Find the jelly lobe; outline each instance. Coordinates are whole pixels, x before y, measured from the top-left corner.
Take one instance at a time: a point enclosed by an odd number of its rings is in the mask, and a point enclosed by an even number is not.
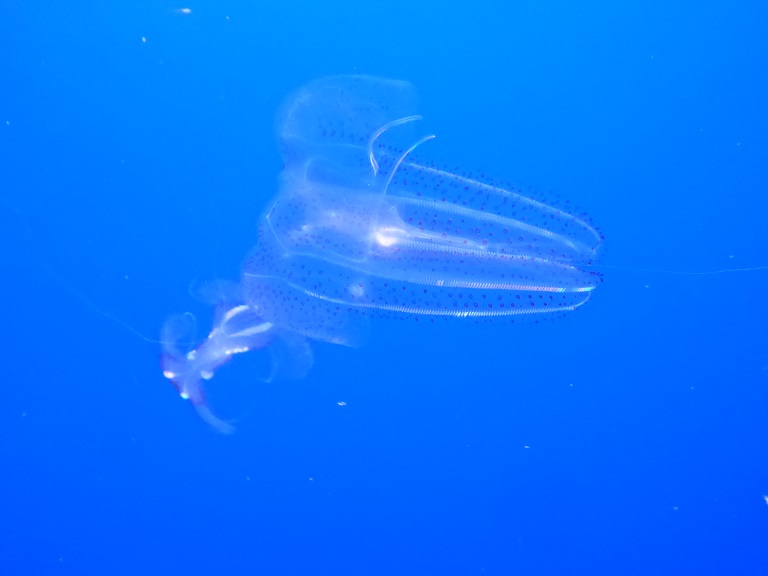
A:
[[[421,117],[416,114],[414,91],[409,83],[363,76],[323,78],[302,88],[285,104],[279,124],[281,148],[285,162],[279,193],[260,223],[258,243],[243,267],[243,288],[248,304],[262,306],[261,316],[276,325],[315,339],[350,345],[360,344],[369,316],[411,317],[502,318],[534,317],[576,309],[586,302],[601,277],[588,268],[603,239],[586,218],[551,202],[538,201],[485,177],[414,159],[414,151],[433,136],[418,133]]]
[[[388,189],[382,203],[380,195],[302,179],[300,174],[283,174],[283,193],[271,206],[259,230],[259,243],[246,262],[243,280],[249,302],[269,302],[263,313],[265,318],[310,337],[345,344],[355,344],[361,319],[373,313],[395,316],[447,316],[476,318],[509,317],[572,310],[586,302],[601,277],[582,267],[595,252],[601,238],[586,222],[558,209],[500,188],[420,164],[402,163],[400,177]],[[540,220],[549,220],[547,228],[529,222],[534,219],[515,215],[536,212]],[[429,186],[430,197],[421,193]],[[451,198],[449,191],[462,191]],[[410,188],[408,181],[421,184]]]

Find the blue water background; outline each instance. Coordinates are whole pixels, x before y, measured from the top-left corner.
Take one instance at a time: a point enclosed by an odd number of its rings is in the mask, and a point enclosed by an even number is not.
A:
[[[62,3],[10,0],[0,6],[0,259],[3,273],[3,377],[0,386],[0,573],[18,575],[55,574],[768,574],[768,270],[699,275],[678,273],[767,266],[768,5],[757,2],[387,2],[96,2]],[[315,344],[315,366],[302,381],[263,384],[264,355],[238,358],[210,383],[214,399],[232,415],[245,416],[232,437],[213,433],[160,375],[156,338],[164,317],[190,309],[200,316],[203,338],[211,312],[187,293],[192,281],[238,277],[242,259],[255,240],[257,218],[276,189],[280,165],[273,118],[285,94],[312,79],[337,73],[366,73],[412,81],[419,90],[423,113],[437,137],[422,153],[448,165],[478,169],[556,193],[587,210],[607,237],[599,268],[606,280],[588,304],[569,317],[540,325],[374,322],[372,341],[361,350]]]

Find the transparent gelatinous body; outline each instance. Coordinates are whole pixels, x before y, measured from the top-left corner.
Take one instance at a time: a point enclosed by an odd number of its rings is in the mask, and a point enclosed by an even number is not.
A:
[[[206,404],[201,384],[234,355],[256,348],[280,349],[276,363],[297,365],[293,375],[302,375],[311,366],[312,356],[304,338],[349,345],[361,344],[372,316],[427,318],[452,317],[466,321],[549,316],[581,307],[601,280],[589,267],[601,244],[601,236],[584,217],[555,204],[538,201],[489,179],[415,158],[432,135],[421,133],[413,88],[409,83],[364,76],[342,76],[322,79],[306,85],[287,99],[278,117],[279,140],[284,161],[278,194],[269,204],[259,224],[257,244],[244,263],[241,285],[227,287],[208,299],[217,306],[214,325],[206,341],[189,351],[179,343],[189,341],[192,323],[189,315],[170,317],[163,328],[163,371],[184,398],[190,399],[204,419],[222,431],[229,431],[229,424],[214,416]]]
[[[540,202],[488,180],[413,159],[414,150],[432,137],[415,133],[420,123],[414,105],[413,87],[407,83],[362,76],[324,78],[302,88],[286,103],[279,122],[280,140],[285,162],[278,194],[261,222],[258,243],[244,265],[243,285],[248,303],[261,305],[264,319],[314,339],[353,345],[359,342],[369,315],[428,317],[497,318],[559,313],[583,305],[601,278],[586,267],[597,253],[602,237],[585,219],[556,206]]]

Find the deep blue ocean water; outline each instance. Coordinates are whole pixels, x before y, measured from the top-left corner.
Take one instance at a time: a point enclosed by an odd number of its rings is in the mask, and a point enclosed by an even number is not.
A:
[[[3,370],[0,420],[0,574],[211,574],[456,575],[467,574],[768,574],[768,269],[768,184],[768,7],[758,2],[491,2],[487,3],[207,2],[186,5],[152,1],[59,3],[6,0],[0,6],[0,251],[3,278]],[[275,116],[285,95],[314,78],[355,72],[411,81],[419,90],[421,112],[437,137],[423,152],[443,164],[487,171],[565,198],[588,212],[607,239],[595,267],[605,279],[588,304],[564,318],[539,324],[372,321],[370,342],[358,349],[313,342],[314,366],[301,381],[260,382],[270,363],[263,351],[237,357],[208,384],[212,402],[238,421],[236,434],[218,434],[203,422],[161,374],[159,335],[165,317],[189,310],[199,316],[201,340],[211,322],[211,309],[190,296],[190,287],[210,279],[237,279],[265,207],[277,191],[281,162],[275,135]]]

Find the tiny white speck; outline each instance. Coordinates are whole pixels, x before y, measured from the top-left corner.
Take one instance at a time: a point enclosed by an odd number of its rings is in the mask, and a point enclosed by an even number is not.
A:
[[[344,401],[341,401],[337,403],[338,406],[342,406],[342,407],[347,405],[348,404]]]
[[[141,37],[141,41],[142,43],[146,43],[147,41],[146,37]]]

